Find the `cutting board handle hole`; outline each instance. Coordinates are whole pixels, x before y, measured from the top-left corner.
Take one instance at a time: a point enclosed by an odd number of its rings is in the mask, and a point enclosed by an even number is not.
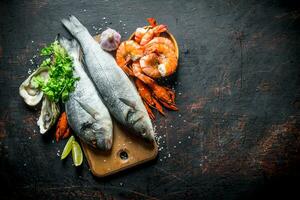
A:
[[[128,160],[128,156],[129,157],[127,152],[126,149],[123,149],[119,151],[119,158],[120,156],[121,160],[125,160],[123,161]]]

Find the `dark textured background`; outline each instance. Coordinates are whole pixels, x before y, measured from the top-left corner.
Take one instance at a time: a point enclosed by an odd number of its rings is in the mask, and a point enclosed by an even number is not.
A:
[[[245,0],[153,1],[114,1],[18,0],[0,0],[0,9],[0,164],[0,199],[243,199],[261,197],[285,197],[289,194],[297,194],[297,181],[300,177],[299,166],[300,135],[299,128],[300,90],[299,91],[300,17],[299,6],[294,1],[274,0]],[[28,68],[35,68],[29,61],[38,49],[53,41],[57,33],[68,36],[59,20],[69,14],[75,14],[92,33],[96,33],[93,27],[105,26],[106,16],[108,26],[119,30],[125,38],[139,26],[146,24],[145,18],[153,16],[161,23],[166,23],[177,39],[180,47],[180,59],[178,71],[172,78],[170,82],[176,90],[179,112],[169,112],[166,118],[158,116],[154,123],[159,134],[165,142],[157,160],[153,162],[105,179],[97,179],[92,176],[85,161],[82,168],[75,170],[69,157],[66,162],[61,162],[57,154],[58,150],[62,150],[65,142],[52,143],[53,131],[44,137],[39,134],[36,124],[37,112],[25,106],[18,94],[18,87],[27,76]]]

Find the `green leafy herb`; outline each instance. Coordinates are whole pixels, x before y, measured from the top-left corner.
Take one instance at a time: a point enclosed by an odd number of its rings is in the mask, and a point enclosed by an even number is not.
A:
[[[58,102],[61,100],[64,102],[68,100],[69,94],[75,90],[75,82],[80,79],[73,77],[73,63],[72,59],[68,55],[64,48],[59,45],[58,41],[56,41],[41,50],[41,56],[46,56],[46,59],[41,63],[40,67],[49,67],[49,78],[46,82],[41,76],[33,77],[33,83],[43,91],[46,96],[50,99],[50,101]]]

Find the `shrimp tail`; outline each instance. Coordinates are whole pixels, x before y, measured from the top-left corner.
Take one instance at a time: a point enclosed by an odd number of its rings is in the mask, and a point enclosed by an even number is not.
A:
[[[154,19],[156,18],[147,18],[147,20],[150,25],[150,26],[155,27],[157,24],[156,20]]]

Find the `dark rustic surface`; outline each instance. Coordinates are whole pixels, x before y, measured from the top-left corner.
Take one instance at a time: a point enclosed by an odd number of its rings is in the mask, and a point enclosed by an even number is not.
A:
[[[300,37],[300,16],[299,7],[293,1],[275,0],[262,0],[166,1],[110,1],[22,0],[0,0],[0,7],[0,156],[0,199],[239,199],[276,196],[297,193],[295,182],[299,177],[300,138],[299,125],[300,93],[299,87]],[[144,25],[146,18],[152,16],[162,23],[166,23],[177,39],[180,47],[180,60],[178,72],[171,81],[176,91],[179,112],[169,112],[166,118],[158,116],[155,123],[158,134],[162,137],[161,144],[163,148],[156,161],[105,179],[97,179],[92,176],[86,162],[77,170],[72,165],[72,161],[69,157],[66,162],[61,162],[57,154],[58,150],[62,150],[65,142],[52,143],[53,131],[44,137],[39,134],[36,122],[39,113],[25,106],[18,94],[18,87],[25,78],[29,68],[35,68],[30,62],[37,49],[52,41],[58,33],[68,36],[59,20],[69,14],[75,14],[94,35],[94,26],[98,28],[105,25],[106,17],[108,26],[119,30],[125,38],[138,26]]]

